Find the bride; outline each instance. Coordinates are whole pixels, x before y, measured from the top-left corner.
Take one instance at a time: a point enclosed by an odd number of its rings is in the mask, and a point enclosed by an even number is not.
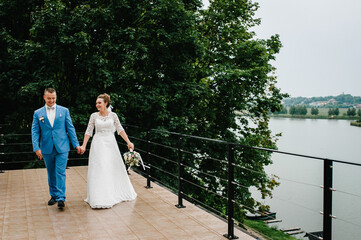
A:
[[[95,133],[90,147],[88,168],[87,185],[87,198],[84,200],[89,204],[91,208],[110,208],[119,202],[133,200],[138,197],[130,181],[120,153],[114,133],[116,131],[127,143],[129,150],[134,150],[134,145],[130,141],[122,126],[116,113],[110,111],[110,96],[107,94],[102,94],[97,97],[96,104],[98,112],[92,113],[86,130],[83,143],[81,147],[82,153],[84,153],[89,139],[92,135],[95,126]]]

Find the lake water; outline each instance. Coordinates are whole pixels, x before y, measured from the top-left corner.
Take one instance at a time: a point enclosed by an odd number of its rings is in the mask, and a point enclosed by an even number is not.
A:
[[[277,219],[282,219],[282,223],[272,224],[282,228],[300,227],[307,232],[322,231],[322,216],[319,211],[323,211],[323,189],[319,187],[323,184],[323,161],[279,154],[272,154],[273,164],[265,168],[267,173],[278,175],[281,185],[273,191],[274,198],[263,201],[271,206],[271,211],[277,212]],[[289,152],[351,162],[361,163],[361,127],[350,126],[350,121],[346,120],[303,119],[271,118],[270,128],[274,134],[283,132],[277,143],[278,150]],[[361,166],[357,166],[334,163],[333,172],[333,186],[339,191],[333,192],[333,215],[337,217],[333,222],[333,240],[361,239]],[[259,201],[259,195],[254,191],[254,195]],[[304,234],[295,236],[302,239]]]

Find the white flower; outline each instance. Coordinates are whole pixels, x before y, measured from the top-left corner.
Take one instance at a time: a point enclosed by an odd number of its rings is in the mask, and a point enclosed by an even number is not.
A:
[[[142,159],[139,153],[135,151],[131,151],[133,152],[127,152],[123,154],[123,159],[124,157],[125,162],[129,167],[128,166],[128,170],[133,166],[140,166],[141,163],[143,167],[143,169],[145,169],[144,166]]]

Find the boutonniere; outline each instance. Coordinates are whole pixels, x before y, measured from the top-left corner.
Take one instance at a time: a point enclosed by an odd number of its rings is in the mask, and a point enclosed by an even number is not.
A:
[[[45,117],[41,116],[40,115],[39,120],[43,122],[41,123],[44,123],[44,118]]]

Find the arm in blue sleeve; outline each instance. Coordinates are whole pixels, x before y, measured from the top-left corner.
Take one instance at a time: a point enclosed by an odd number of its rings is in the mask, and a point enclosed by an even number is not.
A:
[[[34,111],[32,126],[32,140],[33,150],[34,152],[38,150],[40,150],[40,142],[39,144],[40,136],[40,131],[39,120],[35,112]]]
[[[70,110],[66,109],[66,116],[65,123],[66,129],[70,138],[70,140],[74,148],[80,146],[78,141],[74,126],[73,125],[70,115],[69,111]]]

